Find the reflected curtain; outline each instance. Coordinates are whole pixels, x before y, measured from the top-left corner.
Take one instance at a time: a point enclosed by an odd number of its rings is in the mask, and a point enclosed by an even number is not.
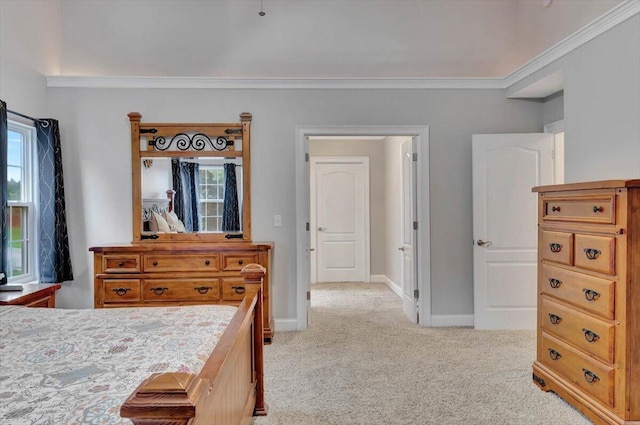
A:
[[[224,190],[223,213],[221,230],[224,232],[236,232],[240,231],[239,207],[237,190],[236,165],[231,163],[224,164],[224,171],[225,185]]]
[[[172,175],[174,195],[174,211],[178,217],[183,223],[187,232],[200,230],[200,218],[199,175],[199,164],[191,162],[182,161],[179,159],[172,159]]]
[[[5,273],[5,279],[8,275],[8,225],[7,184],[7,166],[8,144],[8,136],[7,113],[6,103],[0,100],[0,236],[1,240],[0,251],[0,272]]]
[[[42,119],[33,123],[36,130],[38,163],[39,169],[39,226],[40,230],[39,251],[40,282],[61,282],[73,280],[73,274],[69,247],[66,214],[61,145],[58,121],[53,119]]]

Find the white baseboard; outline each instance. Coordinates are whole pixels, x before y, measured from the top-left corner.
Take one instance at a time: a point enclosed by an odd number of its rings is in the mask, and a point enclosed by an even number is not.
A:
[[[370,278],[371,282],[381,283],[385,283],[394,293],[400,297],[402,297],[402,290],[400,286],[390,279],[385,275],[371,275]]]
[[[453,327],[470,326],[474,326],[474,314],[468,315],[431,315],[431,327]]]
[[[296,318],[290,319],[287,318],[277,319],[278,318],[274,319],[274,324],[275,330],[276,332],[281,331],[296,331],[298,330],[298,326]]]

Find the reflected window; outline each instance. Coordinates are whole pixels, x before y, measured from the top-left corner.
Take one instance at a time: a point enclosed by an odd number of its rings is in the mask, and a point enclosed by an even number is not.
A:
[[[200,196],[200,230],[206,232],[221,232],[223,210],[224,198],[224,170],[222,165],[201,165],[199,170],[200,178],[199,192]]]

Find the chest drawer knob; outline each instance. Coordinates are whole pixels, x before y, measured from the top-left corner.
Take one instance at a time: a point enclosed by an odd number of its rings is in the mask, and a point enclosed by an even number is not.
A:
[[[121,267],[125,266],[124,265],[124,263],[125,262],[122,261],[118,262],[118,266]]]
[[[157,261],[153,261],[152,264],[153,266],[157,266],[158,264],[158,262]]]
[[[560,207],[558,206],[552,206],[552,212],[560,212]]]
[[[583,371],[584,379],[589,383],[593,383],[597,382],[600,378],[595,374],[591,371],[588,370],[584,368],[581,370]]]
[[[584,328],[582,329],[586,341],[592,343],[598,340],[599,339],[599,335],[588,329]]]
[[[551,348],[549,348],[549,355],[552,360],[555,361],[562,357],[562,355],[558,352],[555,350]]]
[[[115,295],[122,296],[126,295],[127,292],[131,290],[131,288],[126,288],[118,287],[120,288],[115,288],[111,290],[117,294]]]
[[[549,278],[549,283],[551,287],[555,289],[559,288],[562,284],[562,281],[559,280],[554,278]]]
[[[241,286],[232,286],[232,288],[237,294],[241,294],[245,293],[245,287]]]
[[[604,210],[604,208],[600,206],[593,206],[593,213],[597,213],[605,211]]]
[[[195,287],[194,290],[195,290],[199,293],[204,295],[205,294],[210,290],[213,288],[208,286],[204,286],[202,287]]]
[[[550,243],[549,245],[551,252],[556,253],[560,252],[562,248],[562,244],[556,243]]]
[[[239,260],[238,263],[240,265],[244,264],[243,263],[243,260]]]
[[[595,260],[601,253],[601,251],[596,249],[590,248],[585,248],[584,251],[587,258],[587,259],[591,260]]]
[[[162,295],[166,292],[164,291],[168,291],[168,288],[164,287],[154,287],[149,289],[156,295]]]
[[[210,265],[210,260],[205,260],[205,265],[208,266]]]
[[[562,320],[563,319],[559,316],[555,314],[549,314],[549,319],[551,323],[551,324],[555,325],[559,324]]]
[[[587,301],[592,302],[596,300],[600,297],[600,293],[599,293],[596,291],[589,289],[584,288],[583,290],[585,298]]]

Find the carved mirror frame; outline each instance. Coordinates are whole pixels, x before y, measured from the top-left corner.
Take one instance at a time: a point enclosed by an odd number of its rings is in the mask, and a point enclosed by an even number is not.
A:
[[[251,113],[241,113],[239,123],[141,123],[142,115],[136,111],[128,114],[131,130],[133,243],[200,242],[220,242],[229,243],[245,241],[251,241],[250,140],[251,135],[250,130],[252,117]],[[152,233],[143,231],[142,159],[186,157],[185,156],[228,158],[242,158],[242,233],[220,233],[200,232],[178,233]],[[241,137],[242,149],[237,150],[233,141]],[[174,140],[177,145],[172,147]],[[147,143],[142,144],[146,138]]]

